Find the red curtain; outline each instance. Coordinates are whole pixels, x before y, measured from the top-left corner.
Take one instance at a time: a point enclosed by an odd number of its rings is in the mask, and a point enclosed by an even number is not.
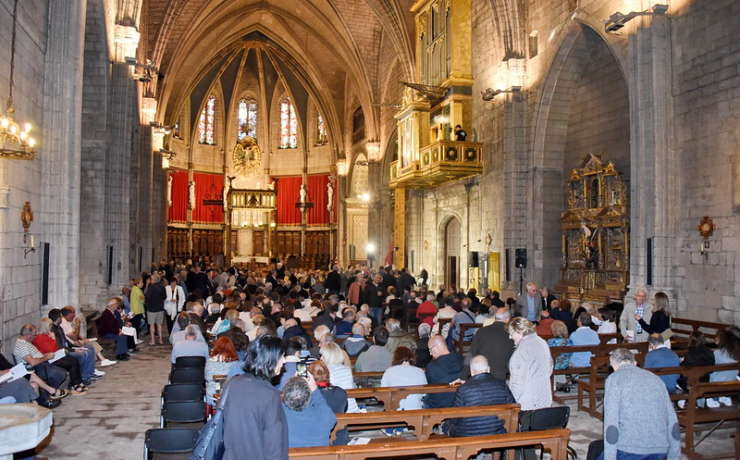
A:
[[[185,222],[187,219],[188,193],[188,172],[181,170],[171,170],[169,175],[172,179],[171,199],[172,203],[168,210],[168,222]]]
[[[302,179],[300,176],[273,177],[276,182],[275,188],[277,196],[277,225],[295,225],[301,223],[301,216],[300,209],[295,206],[299,199],[299,192]]]
[[[310,208],[308,214],[308,225],[328,225],[330,222],[330,214],[327,208],[327,185],[329,182],[329,175],[323,174],[321,175],[314,175],[308,176],[308,189],[309,201],[314,204],[313,208]],[[336,198],[336,187],[333,194]],[[336,208],[333,208],[335,215],[336,213]]]
[[[223,202],[223,194],[224,180],[223,175],[218,174],[200,173],[193,173],[195,184],[195,208],[193,209],[192,220],[197,223],[224,223]]]

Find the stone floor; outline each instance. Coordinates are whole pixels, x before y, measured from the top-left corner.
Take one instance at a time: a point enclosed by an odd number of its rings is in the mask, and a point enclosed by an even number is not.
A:
[[[38,449],[39,454],[53,460],[62,459],[90,459],[137,460],[142,458],[145,430],[159,426],[160,391],[166,383],[169,370],[169,346],[150,347],[144,344],[130,361],[106,368],[107,375],[102,379],[84,396],[68,396],[54,412],[54,425],[52,433]],[[569,427],[572,431],[571,444],[577,452],[580,459],[585,459],[588,445],[591,441],[601,437],[602,423],[583,412],[579,412],[572,403]],[[711,458],[716,458],[716,453],[731,451],[733,441],[730,437],[730,431],[726,429],[717,431],[700,446],[699,452]],[[379,432],[371,433],[363,432],[362,436],[385,437]]]

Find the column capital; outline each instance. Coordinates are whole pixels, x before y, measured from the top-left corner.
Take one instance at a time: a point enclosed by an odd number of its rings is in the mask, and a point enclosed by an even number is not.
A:
[[[114,52],[113,61],[119,63],[125,63],[127,58],[135,58],[140,38],[140,34],[136,27],[119,24],[114,25]]]

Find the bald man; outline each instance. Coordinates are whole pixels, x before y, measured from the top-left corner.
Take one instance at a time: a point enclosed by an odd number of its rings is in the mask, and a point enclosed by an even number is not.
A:
[[[453,407],[465,407],[510,404],[515,402],[514,398],[507,385],[504,381],[494,378],[491,372],[487,359],[481,355],[476,355],[471,360],[470,365],[471,377],[455,391]],[[495,416],[481,416],[452,419],[444,423],[443,430],[448,436],[457,437],[500,434],[505,433],[504,422]]]
[[[448,384],[460,378],[464,367],[463,359],[459,354],[449,351],[444,338],[440,335],[433,335],[428,342],[429,351],[433,359],[427,365],[425,369],[427,380],[429,384]],[[445,393],[429,394],[425,396],[423,401],[425,408],[437,408],[452,407],[455,395],[452,393]]]

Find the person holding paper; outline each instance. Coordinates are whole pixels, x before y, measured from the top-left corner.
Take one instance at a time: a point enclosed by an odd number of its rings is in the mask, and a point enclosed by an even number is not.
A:
[[[109,360],[102,354],[102,347],[97,343],[97,339],[86,339],[80,336],[79,331],[73,324],[75,322],[76,314],[75,308],[71,306],[66,306],[61,309],[62,320],[61,320],[60,326],[68,342],[74,346],[90,348],[91,347],[95,352],[97,358],[100,362],[100,366],[105,367],[116,364],[118,362]]]
[[[48,312],[49,321],[51,321],[50,334],[55,340],[59,348],[67,350],[67,354],[75,358],[79,363],[83,381],[91,381],[102,376],[106,373],[95,369],[96,359],[96,352],[92,345],[88,344],[78,347],[74,346],[67,338],[61,326],[62,318],[62,313],[60,309],[54,308]]]
[[[16,361],[25,363],[32,367],[36,374],[48,384],[52,387],[56,388],[60,387],[67,378],[67,373],[64,369],[49,362],[54,356],[54,353],[43,353],[36,348],[32,342],[37,333],[37,328],[32,324],[29,323],[22,326],[19,335],[14,345],[13,354]]]
[[[35,374],[27,372],[23,363],[14,366],[0,353],[0,398],[9,396],[14,398],[17,403],[29,403],[35,400],[43,407],[52,408],[57,407],[60,403],[60,399],[66,395],[66,391],[55,389],[48,385]],[[29,378],[22,378],[27,375]]]
[[[115,340],[116,346],[117,361],[124,361],[129,359],[128,350],[128,341],[127,336],[123,335],[118,320],[116,319],[115,312],[119,306],[120,300],[116,297],[111,297],[108,301],[105,309],[97,320],[98,335],[103,338]]]
[[[86,387],[92,382],[83,380],[83,375],[81,370],[79,361],[74,357],[67,354],[66,350],[58,345],[51,329],[52,324],[51,320],[47,318],[43,318],[31,343],[42,353],[48,354],[53,352],[53,356],[48,362],[67,371],[70,377],[70,384],[73,388],[73,391],[79,394],[85,393]]]

